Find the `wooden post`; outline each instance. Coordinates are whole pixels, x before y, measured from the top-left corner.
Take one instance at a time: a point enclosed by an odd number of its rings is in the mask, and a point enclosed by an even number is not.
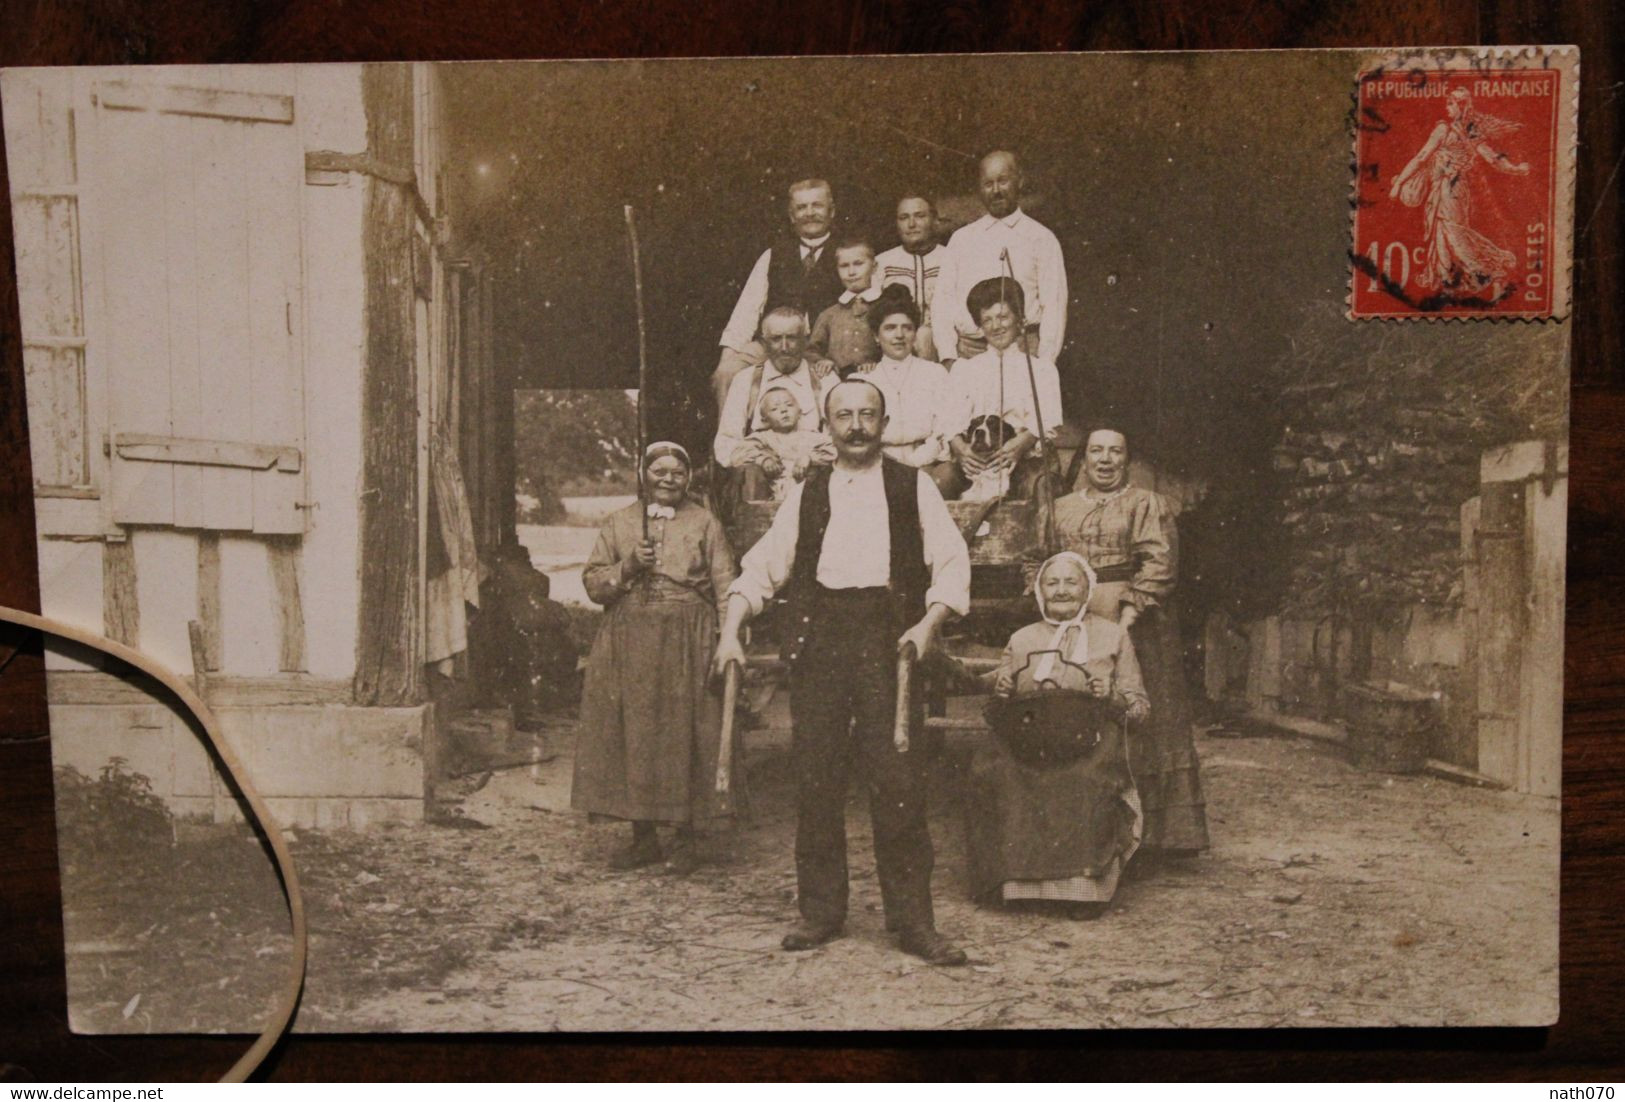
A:
[[[1517,734],[1523,634],[1526,619],[1523,535],[1525,507],[1523,483],[1506,481],[1484,483],[1480,495],[1480,522],[1477,539],[1478,611],[1477,743],[1478,771],[1511,786],[1518,782]]]
[[[1445,720],[1446,724],[1438,755],[1445,761],[1476,772],[1478,768],[1478,744],[1479,586],[1478,537],[1481,520],[1481,498],[1475,497],[1463,504],[1460,513],[1463,598],[1459,621],[1462,643],[1462,655]]]
[[[103,545],[103,594],[104,634],[119,642],[136,647],[140,646],[140,615],[133,544],[127,533],[122,539],[107,539]]]
[[[1280,623],[1278,617],[1269,617],[1252,622],[1249,628],[1250,658],[1246,693],[1250,708],[1271,712],[1278,710],[1281,691],[1281,644]]]
[[[1525,486],[1524,556],[1527,580],[1525,629],[1522,636],[1522,656],[1518,727],[1520,748],[1518,789],[1538,795],[1554,797],[1560,795],[1564,632],[1567,493],[1567,448],[1548,452],[1542,472]]]
[[[197,600],[198,622],[201,632],[204,669],[214,671],[222,669],[221,551],[219,534],[214,532],[199,532],[197,539]]]
[[[284,672],[304,672],[306,668],[306,634],[299,574],[301,543],[299,537],[268,537],[267,542],[277,621],[279,625],[279,669]]]
[[[412,258],[416,214],[414,187],[376,175],[369,176],[363,229],[366,337],[363,383],[363,448],[360,500],[360,583],[355,698],[361,704],[394,705],[419,703],[424,692],[417,645],[419,629],[418,483],[415,297]],[[410,66],[365,65],[362,80],[370,157],[393,170],[409,170],[413,163],[413,86]]]

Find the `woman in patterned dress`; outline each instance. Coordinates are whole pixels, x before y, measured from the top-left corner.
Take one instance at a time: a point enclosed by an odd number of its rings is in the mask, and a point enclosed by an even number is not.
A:
[[[737,572],[721,523],[687,492],[691,468],[688,453],[678,444],[657,441],[645,451],[642,474],[649,499],[617,511],[605,521],[582,575],[587,596],[607,609],[589,658],[584,687],[571,804],[596,818],[631,821],[632,844],[611,858],[611,867],[629,869],[656,863],[663,857],[656,826],[664,823],[676,826],[676,844],[667,858],[668,872],[687,873],[698,864],[695,829],[731,810],[714,790],[720,735],[720,697],[708,687],[708,667],[716,642],[719,609]]]
[[[1129,630],[1153,709],[1149,720],[1130,731],[1129,758],[1145,815],[1144,846],[1147,851],[1185,857],[1209,848],[1209,840],[1182,661],[1182,644],[1171,599],[1177,583],[1177,535],[1169,508],[1160,494],[1128,485],[1128,443],[1121,432],[1106,427],[1090,433],[1084,447],[1085,488],[1055,500],[1055,523],[1060,545],[1084,555],[1098,578],[1089,602],[1091,611]]]

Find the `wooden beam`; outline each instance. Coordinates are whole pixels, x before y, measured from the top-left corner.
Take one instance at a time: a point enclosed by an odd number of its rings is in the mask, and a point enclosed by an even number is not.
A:
[[[187,625],[189,642],[193,668],[193,686],[199,697],[207,701],[209,684],[208,671],[208,661],[205,649],[204,634],[201,624],[196,620],[190,620]]]
[[[96,84],[94,93],[101,106],[114,110],[135,110],[246,121],[291,124],[294,118],[294,97],[286,95],[117,81],[101,81]]]
[[[306,667],[306,634],[299,578],[301,555],[301,540],[297,537],[271,537],[267,541],[279,629],[279,669],[285,672],[303,672]]]
[[[360,588],[354,697],[359,704],[415,704],[423,698],[422,671],[418,661],[419,607],[417,398],[414,297],[411,253],[415,214],[412,201],[401,186],[369,176],[363,228],[366,339],[363,384],[362,464],[360,499]],[[412,70],[406,65],[366,65],[363,70],[362,91],[367,120],[369,156],[384,164],[411,165],[413,154]]]
[[[115,434],[113,445],[119,457],[124,459],[177,464],[268,470],[274,467],[279,471],[297,473],[301,468],[302,459],[300,449],[292,446],[281,446],[131,433]]]
[[[1522,482],[1486,482],[1481,487],[1477,579],[1478,586],[1477,770],[1501,782],[1518,783],[1518,728],[1523,636],[1526,618],[1525,552],[1524,548],[1525,486]]]
[[[106,541],[102,550],[104,634],[117,641],[132,646],[139,646],[140,619],[134,550],[131,540],[127,538]]]
[[[217,674],[208,679],[210,706],[218,708],[252,708],[286,706],[319,706],[351,703],[351,686],[349,681],[294,676],[246,677]],[[47,699],[50,704],[117,706],[152,704],[155,697],[162,698],[167,692],[157,682],[140,675],[127,678],[104,671],[52,671],[47,681]]]
[[[216,671],[222,668],[221,560],[220,553],[220,538],[217,533],[204,531],[197,535],[197,589],[198,621],[202,635],[205,670]]]

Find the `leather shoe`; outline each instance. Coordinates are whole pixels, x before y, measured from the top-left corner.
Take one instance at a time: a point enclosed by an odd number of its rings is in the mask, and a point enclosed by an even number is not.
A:
[[[840,937],[843,931],[840,924],[828,925],[803,920],[785,935],[781,942],[782,948],[788,951],[801,951],[810,950]]]
[[[906,929],[900,934],[899,943],[903,951],[920,958],[935,966],[962,966],[969,962],[965,952],[956,946],[932,927],[926,926]]]
[[[613,854],[608,861],[608,868],[617,871],[630,871],[660,862],[663,854],[657,837],[652,836],[646,839],[635,840],[631,845]]]

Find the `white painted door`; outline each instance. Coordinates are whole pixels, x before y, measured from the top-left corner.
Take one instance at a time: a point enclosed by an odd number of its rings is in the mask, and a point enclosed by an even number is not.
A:
[[[136,78],[98,82],[94,89],[99,220],[108,332],[108,439],[112,522],[271,534],[304,532],[303,378],[300,351],[300,226],[303,153],[293,119],[293,96],[223,87],[181,86]]]

